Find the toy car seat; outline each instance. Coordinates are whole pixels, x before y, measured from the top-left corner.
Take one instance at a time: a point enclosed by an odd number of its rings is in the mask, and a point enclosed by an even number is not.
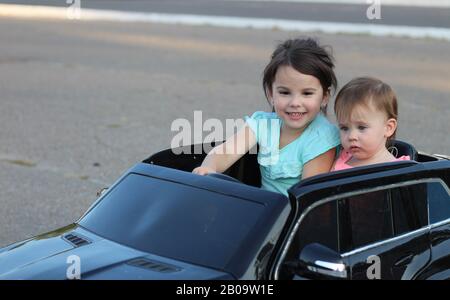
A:
[[[389,140],[388,143],[387,149],[397,158],[402,156],[405,155],[409,156],[411,160],[417,161],[418,159],[418,153],[416,149],[410,144],[406,142],[398,140]]]

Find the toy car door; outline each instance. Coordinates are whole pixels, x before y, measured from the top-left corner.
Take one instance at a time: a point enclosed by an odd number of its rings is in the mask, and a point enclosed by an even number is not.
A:
[[[369,169],[345,174],[331,174],[326,178],[319,178],[313,182],[303,182],[289,191],[297,200],[299,212],[291,234],[285,244],[285,251],[280,257],[280,262],[274,274],[275,278],[292,278],[361,279],[413,279],[429,263],[431,255],[430,249],[427,204],[427,179],[404,180],[412,173],[420,171],[420,167],[412,165],[392,166],[401,168],[393,172],[388,169],[377,172],[368,172]]]
[[[427,215],[427,183],[414,181],[379,187],[374,190],[369,190],[344,197],[338,200],[340,247],[341,256],[348,258],[351,279],[414,279],[420,270],[426,266],[430,259],[429,234]]]

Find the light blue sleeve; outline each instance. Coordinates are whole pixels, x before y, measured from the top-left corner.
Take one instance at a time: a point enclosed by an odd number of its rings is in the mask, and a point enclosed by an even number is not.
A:
[[[269,113],[261,111],[257,111],[252,114],[252,116],[245,116],[244,119],[245,121],[248,125],[255,135],[257,142],[259,143],[261,135],[266,134],[266,132],[262,132],[262,130],[267,131],[267,126],[260,126],[261,121],[267,122],[265,121],[270,118],[271,113]]]
[[[337,147],[340,143],[339,129],[333,124],[328,121],[323,115],[320,120],[314,124],[314,128],[311,129],[303,147],[302,155],[301,160],[303,165],[309,161],[326,152],[331,149]]]

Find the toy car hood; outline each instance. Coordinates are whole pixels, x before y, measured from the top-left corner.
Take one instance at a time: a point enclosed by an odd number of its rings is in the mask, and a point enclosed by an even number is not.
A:
[[[11,279],[61,279],[131,279],[135,280],[144,279],[185,279],[189,278],[210,279],[234,279],[227,273],[139,251],[99,237],[73,224],[65,228],[65,233],[60,230],[36,237],[21,243],[14,244],[2,250],[0,254],[0,280]],[[89,242],[79,247],[72,243],[79,243],[79,240],[73,240],[73,236]]]

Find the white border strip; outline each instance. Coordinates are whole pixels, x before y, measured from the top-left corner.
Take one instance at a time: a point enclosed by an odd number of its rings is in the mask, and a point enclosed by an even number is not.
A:
[[[85,9],[80,9],[80,21],[106,21],[137,22],[171,24],[198,26],[202,26],[206,25],[210,26],[234,28],[242,28],[265,29],[267,30],[276,29],[287,31],[312,32],[321,32],[331,34],[366,34],[376,36],[385,36],[419,38],[429,38],[450,41],[450,29],[433,27],[422,27],[368,24],[303,21],[271,19],[196,15],[151,13],[125,12],[107,10]],[[55,7],[0,4],[0,16],[24,18],[68,19],[67,12],[68,8]]]
[[[382,6],[397,6],[420,7],[450,7],[450,0],[378,0]],[[375,2],[375,0],[225,0],[232,2],[264,2],[299,3],[304,3],[337,4],[343,4],[364,5],[368,6]]]

